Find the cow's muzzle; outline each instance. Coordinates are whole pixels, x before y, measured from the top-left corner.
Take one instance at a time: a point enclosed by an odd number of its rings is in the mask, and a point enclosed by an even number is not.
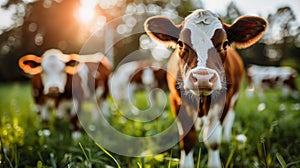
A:
[[[202,67],[204,68],[198,68],[192,69],[188,74],[187,72],[187,77],[185,83],[185,89],[192,91],[194,94],[199,95],[208,95],[212,93],[215,90],[221,89],[220,86],[219,82],[220,80],[216,71],[208,68]]]
[[[60,92],[59,87],[50,87],[48,91],[48,94],[47,95],[51,97],[56,97],[60,95]]]

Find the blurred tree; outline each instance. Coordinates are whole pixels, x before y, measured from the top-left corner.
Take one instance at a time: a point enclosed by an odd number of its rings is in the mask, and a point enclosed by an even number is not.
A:
[[[275,65],[289,65],[300,70],[300,68],[290,63],[294,61],[296,62],[300,62],[300,59],[297,55],[299,54],[299,45],[298,48],[295,44],[297,39],[296,38],[299,33],[299,23],[296,22],[296,17],[294,13],[290,7],[286,6],[287,7],[282,7],[277,9],[276,13],[269,15],[267,19],[269,23],[269,29],[263,39],[263,41],[267,44],[266,51],[266,55],[270,60],[270,64]]]
[[[15,0],[11,1],[7,1],[2,7],[8,9],[12,6],[17,6],[17,10],[13,17],[16,23],[5,31],[0,36],[0,81],[9,81],[17,79],[26,79],[18,67],[17,61],[22,56],[29,53],[40,55],[46,50],[50,48],[57,48],[67,53],[78,53],[84,43],[97,28],[104,25],[108,21],[122,14],[124,10],[124,5],[126,1],[120,0],[118,4],[111,5],[106,1],[99,1],[99,4],[96,4],[90,8],[85,10],[81,14],[84,18],[90,11],[95,10],[95,16],[88,23],[84,19],[80,20],[78,12],[83,5],[84,0],[42,0],[36,1]],[[102,5],[100,2],[107,2]]]
[[[240,16],[244,14],[238,9],[238,8],[235,3],[235,1],[234,3],[233,1],[229,3],[227,7],[226,14],[226,15],[222,17],[222,20],[227,23],[232,23]]]
[[[200,8],[204,9],[204,6],[202,1],[200,0],[177,0],[180,1],[181,5],[180,4],[177,8],[179,15],[179,16],[184,17],[186,16],[196,9],[202,9]]]
[[[300,52],[300,45],[297,46],[297,41],[300,41],[297,37],[298,35],[300,38],[300,31],[299,23],[296,22],[296,17],[294,13],[290,7],[286,6],[277,9],[276,13],[272,14],[269,14],[267,20],[269,24],[266,32],[260,42],[249,48],[241,50],[239,50],[246,66],[249,64],[270,65],[275,66],[285,65],[293,67],[299,71],[300,69],[298,65],[296,64],[300,62],[300,58],[298,55]],[[228,12],[235,6],[230,4],[229,5],[226,17],[224,18],[234,18],[238,12]],[[234,15],[230,15],[230,13],[234,13]]]

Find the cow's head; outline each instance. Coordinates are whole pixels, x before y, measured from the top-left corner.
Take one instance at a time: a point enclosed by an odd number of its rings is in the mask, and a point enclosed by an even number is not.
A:
[[[41,75],[42,82],[44,87],[44,94],[52,96],[56,96],[64,92],[65,87],[67,80],[67,74],[73,75],[73,74],[77,73],[79,63],[77,57],[79,56],[73,54],[69,55],[64,54],[60,51],[55,49],[48,50],[40,57],[30,54],[31,55],[26,55],[19,59],[19,65],[22,70],[26,73],[32,75]]]
[[[234,45],[239,48],[247,47],[253,44],[261,37],[267,26],[267,22],[263,18],[252,16],[246,16],[238,18],[232,25],[225,24],[213,13],[207,10],[198,9],[185,18],[185,19],[180,25],[176,25],[168,18],[160,16],[154,16],[145,21],[145,29],[147,33],[151,38],[174,48],[175,48],[175,52],[180,58],[179,65],[173,65],[175,66],[179,66],[183,82],[184,89],[190,91],[196,95],[210,95],[213,91],[222,89],[223,85],[226,81],[223,66],[227,53],[227,46]]]

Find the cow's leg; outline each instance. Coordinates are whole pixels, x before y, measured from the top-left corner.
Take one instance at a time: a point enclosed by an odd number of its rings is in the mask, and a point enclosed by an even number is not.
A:
[[[181,150],[180,166],[182,168],[194,168],[193,152],[193,150],[191,150],[187,155],[186,152],[183,150]]]
[[[208,167],[218,168],[221,167],[221,163],[219,153],[219,145],[221,144],[222,128],[219,120],[214,120],[216,121],[208,121],[208,122],[204,129],[203,139],[205,144],[208,149],[208,155],[209,153],[208,160]]]
[[[255,86],[255,90],[260,100],[261,101],[265,100],[264,88],[263,90],[262,86],[263,88],[263,84]]]
[[[205,144],[208,150],[208,155],[209,153],[208,160],[208,167],[213,168],[217,168],[221,167],[221,163],[219,153],[219,147],[221,143],[222,129],[222,127],[219,120],[216,118],[212,118],[214,119],[209,119],[204,127],[203,137],[204,141]]]
[[[47,125],[49,123],[50,119],[51,110],[53,110],[55,106],[55,104],[54,100],[50,99],[47,99],[44,104],[39,106],[40,108],[40,119],[43,124]]]
[[[50,119],[50,109],[48,105],[43,105],[39,107],[40,109],[40,113],[39,111],[40,115],[39,113],[40,120],[42,123],[43,124],[48,124],[48,123]]]
[[[79,120],[78,117],[79,114],[81,110],[81,105],[82,101],[79,101],[75,99],[73,99],[73,103],[70,110],[69,117],[68,115],[69,120],[73,127],[72,129],[75,131],[79,131],[81,127],[80,126]],[[78,115],[77,114],[78,112]]]
[[[206,122],[204,126],[203,133],[203,137],[204,143],[206,147],[208,150],[208,167],[211,168],[219,168],[221,167],[221,163],[219,151],[219,147],[221,143],[222,135],[222,128],[220,120],[219,115],[223,110],[222,106],[218,105],[219,104],[214,104],[213,106],[212,104],[208,113]]]
[[[193,168],[194,166],[193,153],[193,149],[196,144],[197,140],[197,135],[194,123],[196,119],[196,114],[193,110],[188,108],[188,107],[181,106],[181,104],[180,99],[176,99],[176,96],[174,96],[170,95],[170,103],[173,110],[178,119],[177,123],[180,136],[180,146],[181,150],[180,161],[180,167],[183,168]]]
[[[223,139],[225,142],[229,142],[231,140],[232,132],[232,127],[234,122],[235,114],[234,108],[235,108],[239,95],[238,91],[237,93],[235,93],[232,97],[230,101],[230,106],[227,114],[226,115],[226,116],[223,122],[223,126],[224,130]]]
[[[181,108],[182,111],[179,111],[178,116],[179,121],[178,123],[178,127],[181,135],[179,136],[181,137],[180,144],[181,150],[180,167],[187,168],[193,168],[194,166],[193,153],[193,149],[196,144],[197,140],[197,135],[196,130],[194,126],[194,117],[193,115],[189,115],[185,108]],[[192,114],[191,111],[190,114]]]
[[[110,117],[111,116],[109,108],[109,104],[105,99],[101,99],[100,102],[100,109],[102,113],[105,117]],[[95,117],[95,118],[99,118],[98,113],[97,113]]]
[[[235,110],[234,112],[233,108],[230,108],[226,116],[226,117],[223,122],[223,126],[224,130],[223,139],[225,142],[230,142],[232,134],[232,127],[234,122],[235,114]]]
[[[102,86],[98,86],[100,87],[97,87],[96,91],[96,95],[98,107],[100,107],[100,110],[104,115],[105,116],[109,117],[110,115],[109,109],[109,105],[105,98],[106,96],[105,90],[109,88],[105,88]],[[96,110],[97,111],[93,111],[93,119],[98,119],[99,117],[98,111]]]
[[[193,126],[190,128],[189,128],[180,122],[178,122],[178,126],[181,139],[180,142],[181,153],[180,158],[180,167],[183,168],[194,168],[193,149],[196,144],[197,140],[197,134],[194,126]]]
[[[67,114],[68,114],[69,110],[71,109],[72,103],[71,101],[65,100],[61,100],[63,101],[59,102],[56,112],[56,117],[57,117],[61,119]]]

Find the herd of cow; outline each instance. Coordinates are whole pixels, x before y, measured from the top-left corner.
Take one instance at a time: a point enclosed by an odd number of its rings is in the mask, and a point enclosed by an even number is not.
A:
[[[100,53],[88,55],[66,54],[56,49],[46,50],[42,56],[28,55],[21,57],[18,64],[24,72],[31,75],[32,87],[32,92],[41,120],[46,123],[49,119],[49,110],[54,109],[59,117],[66,114],[74,129],[80,129],[77,114],[81,109],[81,102],[95,96],[99,105],[105,102],[108,95],[111,94],[113,98],[123,101],[127,101],[134,96],[134,91],[145,87],[149,89],[158,88],[169,91],[172,110],[177,117],[181,151],[180,167],[194,167],[193,149],[198,140],[196,128],[203,127],[203,142],[208,149],[208,167],[221,167],[219,148],[222,138],[226,141],[231,141],[231,128],[233,124],[235,114],[234,110],[240,93],[244,70],[243,62],[234,48],[245,48],[258,41],[267,28],[267,22],[262,18],[254,16],[245,16],[238,18],[232,25],[223,23],[219,17],[210,11],[199,9],[187,16],[181,24],[176,25],[169,19],[163,16],[154,16],[147,19],[144,24],[145,30],[149,37],[174,49],[167,66],[147,61],[136,61],[123,64],[114,73],[112,65],[106,57]],[[250,91],[257,91],[263,97],[262,90],[266,87],[282,87],[291,92],[292,96],[297,97],[298,93],[295,85],[296,71],[286,67],[272,67],[250,66],[246,72]]]

